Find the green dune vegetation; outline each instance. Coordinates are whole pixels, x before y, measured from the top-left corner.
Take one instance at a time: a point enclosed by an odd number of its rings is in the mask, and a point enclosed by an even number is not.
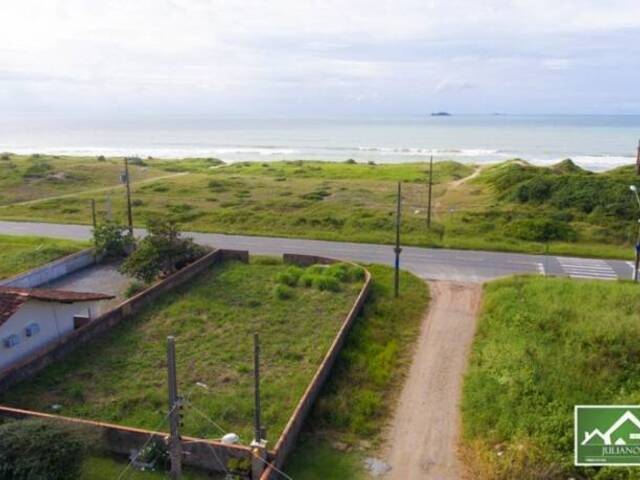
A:
[[[301,161],[259,163],[247,162],[226,165],[218,160],[201,158],[177,160],[140,159],[132,166],[134,222],[142,227],[148,218],[159,213],[172,215],[187,230],[241,234],[279,236],[376,243],[394,242],[395,198],[398,180],[403,182],[402,240],[404,244],[437,247],[494,250],[630,258],[633,254],[639,212],[628,187],[638,179],[631,166],[600,173],[593,173],[579,168],[570,159],[549,167],[534,166],[519,160],[481,167],[449,161],[435,162],[433,180],[432,225],[427,229],[427,163],[377,165],[373,163]],[[23,157],[9,155],[8,160],[0,161],[0,186],[9,185],[0,198],[0,218],[12,220],[81,223],[91,223],[90,199],[96,199],[99,216],[110,215],[123,221],[125,209],[123,187],[117,185],[122,159],[109,159],[37,156]],[[42,163],[50,166],[43,174]],[[27,173],[35,169],[39,176]]]
[[[640,309],[640,292],[635,284],[626,282],[579,281],[561,278],[521,276],[492,282],[485,286],[484,302],[464,384],[462,405],[464,446],[462,451],[472,478],[502,480],[518,478],[537,479],[637,479],[637,469],[573,467],[574,429],[574,405],[631,405],[640,403],[640,326],[637,313]]]

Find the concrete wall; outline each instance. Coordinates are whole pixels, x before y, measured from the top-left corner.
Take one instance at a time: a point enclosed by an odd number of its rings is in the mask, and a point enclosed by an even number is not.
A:
[[[0,280],[0,286],[8,286],[20,288],[34,288],[40,286],[95,263],[94,250],[90,248],[62,258],[32,270],[8,279]]]
[[[0,327],[0,372],[35,353],[47,345],[54,344],[61,338],[74,330],[74,315],[81,314],[85,315],[97,310],[97,301],[68,303],[48,302],[30,299]],[[12,347],[6,347],[3,339],[14,334],[20,338],[20,343]],[[32,323],[37,323],[40,329],[38,333],[30,337],[26,335],[25,328]]]
[[[128,457],[132,450],[138,451],[152,436],[164,440],[169,434],[165,432],[157,432],[141,429],[132,428],[111,424],[48,414],[0,406],[0,417],[7,419],[21,419],[30,418],[62,422],[88,429],[93,432],[98,432],[104,441],[107,448],[114,453]],[[183,464],[210,471],[223,472],[230,470],[229,460],[234,459],[243,460],[249,465],[252,453],[249,447],[238,445],[228,445],[213,441],[188,437],[181,437],[184,451]]]
[[[317,370],[311,382],[305,391],[294,412],[270,455],[272,464],[278,469],[282,468],[290,452],[294,449],[298,436],[311,409],[329,375],[334,364],[344,344],[350,329],[363,307],[371,286],[371,275],[365,268],[365,281],[354,304],[345,319],[331,346]],[[292,254],[283,255],[285,262],[306,266],[317,263],[326,264],[337,262],[330,258]],[[265,470],[260,479],[265,480],[280,478],[276,470],[271,466]]]
[[[53,362],[63,357],[80,346],[99,336],[121,322],[132,317],[145,307],[168,292],[196,276],[214,264],[226,259],[235,259],[248,262],[248,252],[244,251],[222,250],[214,250],[200,259],[135,296],[125,301],[115,308],[97,318],[83,328],[72,332],[56,344],[48,346],[36,352],[14,365],[0,372],[0,392],[4,391],[12,385],[18,382],[30,377]]]

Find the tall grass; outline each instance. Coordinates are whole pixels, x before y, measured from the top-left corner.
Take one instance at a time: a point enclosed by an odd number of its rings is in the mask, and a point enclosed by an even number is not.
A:
[[[466,457],[474,478],[498,479],[531,478],[638,478],[628,470],[590,469],[573,467],[573,409],[576,404],[638,404],[640,399],[640,289],[637,285],[625,282],[578,281],[569,279],[533,277],[515,277],[486,285],[484,305],[473,348],[469,370],[465,380],[462,407]]]

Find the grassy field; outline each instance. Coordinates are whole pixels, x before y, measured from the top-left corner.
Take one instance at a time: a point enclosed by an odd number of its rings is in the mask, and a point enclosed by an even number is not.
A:
[[[33,201],[41,198],[65,195],[74,195],[80,192],[113,187],[122,189],[120,175],[123,170],[122,158],[97,159],[97,157],[69,156],[55,156],[34,154],[29,156],[4,154],[0,154],[0,205],[5,205]],[[143,163],[130,165],[130,175],[133,181],[147,181],[155,177],[168,175],[163,169],[153,167]],[[102,198],[108,192],[101,191]]]
[[[391,413],[411,360],[412,349],[429,302],[428,287],[423,281],[404,271],[401,277],[401,297],[397,299],[393,297],[393,269],[373,264],[367,267],[373,275],[372,291],[362,315],[358,318],[332,373],[307,423],[302,442],[292,454],[285,471],[297,480],[334,480],[367,478],[362,465],[363,455],[374,455],[381,438],[381,432],[390,419]]]
[[[637,225],[634,219],[638,213],[628,188],[636,179],[632,168],[626,167],[596,174],[582,170],[569,161],[550,167],[535,167],[519,160],[482,168],[450,161],[437,162],[434,167],[433,220],[430,230],[426,228],[427,182],[427,164],[421,163],[383,165],[300,161],[222,165],[212,159],[150,160],[134,172],[134,222],[143,227],[148,217],[160,213],[172,215],[189,230],[241,234],[280,236],[391,244],[394,240],[395,195],[398,181],[404,182],[402,237],[406,245],[543,253],[548,247],[551,254],[632,258]],[[0,218],[27,221],[91,223],[90,199],[97,198],[100,217],[112,210],[114,216],[124,221],[125,209],[123,190],[112,189],[108,206],[103,192],[91,191],[96,184],[113,185],[111,177],[119,171],[119,160],[84,159],[85,169],[95,168],[98,172],[91,182],[71,182],[72,188],[60,186],[60,191],[78,193],[70,197],[59,198],[35,184],[33,190],[46,200],[16,205],[26,194],[7,190],[0,202]],[[33,181],[23,172],[34,159],[21,157],[8,163],[24,164],[22,176],[11,175],[18,192],[41,181],[57,184],[50,177]],[[99,171],[108,167],[114,169],[107,178]],[[144,183],[148,177],[174,175]],[[70,159],[53,160],[64,164]]]
[[[37,237],[25,237],[0,235],[0,279],[7,278],[37,267],[69,254],[76,252],[87,246],[85,243]]]
[[[273,442],[278,437],[361,288],[361,281],[331,283],[313,280],[324,275],[306,273],[313,281],[313,286],[288,287],[281,282],[288,279],[291,268],[273,259],[258,259],[249,264],[226,262],[164,297],[133,320],[121,325],[1,396],[0,403],[42,411],[50,411],[53,404],[62,405],[61,414],[151,429],[166,429],[166,336],[176,335],[179,389],[190,405],[185,408],[183,434],[202,438],[218,438],[228,431],[238,433],[245,444],[251,442],[253,411],[253,332],[261,333],[263,421]],[[199,381],[208,388],[196,386]]]
[[[640,327],[640,290],[637,285],[625,282],[578,281],[558,278],[516,277],[491,283],[486,286],[484,304],[472,352],[470,367],[464,383],[463,404],[464,456],[475,479],[564,479],[569,478],[626,479],[637,478],[637,470],[573,467],[573,409],[576,404],[638,404],[640,400]]]

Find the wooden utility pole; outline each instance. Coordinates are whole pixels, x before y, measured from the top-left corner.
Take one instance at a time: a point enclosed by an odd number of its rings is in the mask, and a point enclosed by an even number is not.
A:
[[[400,236],[401,214],[401,182],[398,182],[397,191],[397,201],[396,224],[396,241],[394,250],[395,256],[394,286],[394,291],[395,297],[399,297],[399,282],[400,254],[402,250],[400,247]]]
[[[133,237],[133,226],[132,213],[131,196],[130,181],[128,163],[128,159],[126,156],[124,159],[124,169],[125,167],[123,178],[126,186],[127,208],[128,224],[129,234],[132,239]]]
[[[177,377],[175,350],[175,339],[172,335],[167,338],[167,355],[168,377],[169,409],[170,432],[169,443],[169,452],[171,464],[170,478],[173,480],[179,480],[182,472],[182,447],[179,433],[180,421],[180,400],[178,396]]]
[[[430,156],[429,172],[428,189],[428,196],[427,219],[427,227],[430,228],[431,224],[432,199],[432,185],[433,163],[433,156]]]
[[[639,139],[637,151],[636,170],[637,175],[640,175],[640,141]]]
[[[254,411],[254,439],[257,443],[263,440],[263,436],[261,422],[260,388],[260,352],[259,337],[258,333],[254,333],[254,400],[255,404]]]

